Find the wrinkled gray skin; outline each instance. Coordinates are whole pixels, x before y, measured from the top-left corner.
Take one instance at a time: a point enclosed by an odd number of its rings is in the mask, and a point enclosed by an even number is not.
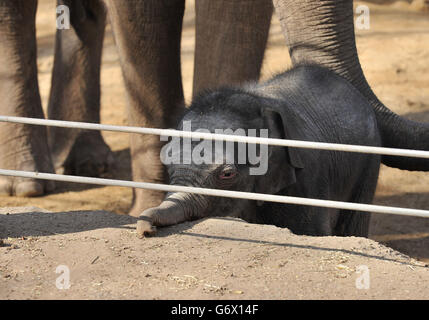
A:
[[[326,69],[315,66],[301,66],[279,75],[265,83],[219,89],[196,97],[182,121],[192,121],[192,129],[205,128],[213,132],[217,129],[268,129],[270,138],[276,138],[377,146],[382,145],[375,113],[365,98],[347,81]],[[249,175],[250,164],[174,164],[167,165],[171,184],[216,189],[222,189],[361,203],[370,203],[374,196],[380,165],[380,156],[364,154],[269,146],[268,172],[263,175]],[[212,216],[236,216],[254,223],[273,224],[280,227],[286,227],[296,234],[350,236],[368,236],[370,214],[363,212],[349,212],[342,214],[341,210],[306,206],[302,206],[205,196],[180,192],[170,193],[159,207],[146,210],[141,217],[144,230],[139,229],[148,235],[153,234],[156,226],[166,226],[186,221]]]
[[[106,17],[109,16],[117,43],[128,97],[128,121],[130,125],[166,128],[174,126],[184,105],[180,66],[180,41],[185,0],[60,0],[58,4],[67,4],[71,10],[72,30],[58,31],[48,117],[54,119],[99,122],[99,70],[102,44]],[[405,120],[388,110],[375,96],[365,78],[358,59],[354,35],[353,0],[273,0],[275,10],[281,22],[287,45],[294,65],[315,63],[331,70],[348,80],[368,99],[375,112],[384,146],[392,147],[429,150],[429,125]],[[272,11],[272,0],[197,0],[196,5],[196,37],[194,83],[194,91],[226,84],[234,84],[258,79],[268,33]],[[67,173],[97,176],[112,166],[111,152],[99,133],[49,128],[49,140],[46,128],[2,123],[0,129],[0,168],[46,172],[63,167]],[[35,25],[36,0],[0,0],[0,111],[5,115],[43,118],[37,79]],[[165,182],[168,176],[158,158],[162,144],[157,136],[130,135],[133,179],[151,182]],[[53,182],[0,177],[0,194],[28,196],[40,195],[53,189]],[[163,197],[161,192],[138,190],[134,194],[134,204],[130,214],[137,216],[146,208],[159,204]],[[429,171],[429,161],[425,159],[383,156],[383,163],[399,169]]]
[[[69,6],[71,17],[71,30],[57,30],[53,74],[48,113],[48,118],[74,121],[100,122],[100,63],[106,18],[110,18],[120,58],[128,99],[128,125],[167,128],[175,126],[184,106],[184,101],[180,65],[180,44],[185,0],[61,0],[57,3]],[[258,79],[268,34],[273,9],[271,0],[198,0],[196,4],[195,93],[207,87]],[[111,152],[99,132],[38,127],[12,124],[0,124],[0,168],[45,172],[54,172],[54,167],[70,174],[97,176],[112,169],[113,160]],[[43,118],[37,78],[35,23],[37,0],[0,0],[0,114],[7,115]],[[167,175],[159,159],[159,152],[162,145],[158,136],[130,135],[133,180],[162,183],[167,181]],[[0,195],[36,196],[51,191],[54,187],[53,182],[0,177]],[[156,191],[136,190],[131,215],[137,216],[143,209],[159,204],[165,194]]]

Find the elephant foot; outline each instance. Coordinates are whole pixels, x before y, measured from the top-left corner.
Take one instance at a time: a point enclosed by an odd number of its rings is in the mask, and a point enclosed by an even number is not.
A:
[[[105,177],[113,172],[115,162],[113,154],[109,147],[105,142],[99,132],[83,132],[76,138],[75,142],[62,166],[57,167],[57,169],[67,175],[72,175],[92,177]]]
[[[6,177],[0,177],[0,196],[7,196],[28,197],[32,197],[43,196],[44,194],[52,192],[55,188],[55,185],[53,181],[39,181],[27,179],[21,179]]]
[[[35,137],[32,135],[23,135],[14,139],[13,138],[4,141],[0,141],[0,168],[4,169],[34,172],[54,173],[53,166],[48,149],[46,141],[44,143],[40,138],[41,134],[38,132]],[[5,176],[0,176],[0,196],[32,197],[41,196],[47,193],[52,192],[55,188],[55,183],[52,181],[31,179]],[[8,135],[14,132],[12,127]]]

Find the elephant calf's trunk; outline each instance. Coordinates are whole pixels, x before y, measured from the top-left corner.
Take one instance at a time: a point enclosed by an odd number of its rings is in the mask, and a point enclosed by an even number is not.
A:
[[[185,216],[186,216],[182,206],[178,202],[172,201],[166,199],[157,207],[151,208],[146,210],[140,215],[139,220],[137,224],[137,234],[140,239],[146,236],[153,236],[156,232],[156,226],[168,226],[177,224],[186,220]]]
[[[147,220],[155,226],[168,226],[195,219],[198,215],[198,213],[203,211],[206,207],[206,201],[202,201],[201,196],[186,193],[178,192],[176,193],[169,193],[161,204],[157,207],[145,210],[140,216],[140,219]]]
[[[185,221],[185,213],[182,206],[176,202],[165,199],[158,207],[148,209],[143,212],[140,216],[140,218],[150,221],[154,226],[167,226],[177,224],[181,222]]]

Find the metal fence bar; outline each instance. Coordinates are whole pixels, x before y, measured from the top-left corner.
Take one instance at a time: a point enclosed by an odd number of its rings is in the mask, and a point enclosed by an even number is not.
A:
[[[175,130],[171,129],[146,128],[142,127],[107,125],[79,122],[74,122],[58,120],[52,120],[18,117],[4,116],[0,116],[0,122],[5,122],[35,125],[49,126],[90,130],[109,131],[129,133],[157,135],[197,139],[218,140],[256,144],[263,144],[275,146],[279,146],[337,151],[386,155],[429,159],[429,151],[416,150],[354,145],[292,140],[278,139],[232,135],[197,132]]]
[[[63,175],[0,169],[0,175],[47,180],[88,184],[137,188],[148,189],[169,192],[178,192],[193,193],[210,196],[224,197],[282,203],[340,209],[378,213],[401,215],[429,218],[429,211],[423,210],[384,206],[344,202],[304,198],[254,193],[224,190],[173,185],[169,185],[141,182],[96,178]]]

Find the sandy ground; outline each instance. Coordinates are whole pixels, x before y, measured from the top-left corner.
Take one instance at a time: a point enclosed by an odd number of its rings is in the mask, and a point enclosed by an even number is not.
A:
[[[95,298],[196,299],[429,299],[429,219],[384,215],[373,215],[370,239],[296,236],[286,230],[268,226],[251,225],[238,220],[212,219],[164,229],[157,238],[138,240],[135,234],[135,220],[124,215],[131,205],[131,189],[74,185],[62,183],[54,194],[33,199],[0,197],[0,238],[4,239],[0,247],[0,298],[27,299]],[[420,10],[419,6],[393,2],[388,5],[370,5],[371,30],[357,30],[357,44],[362,65],[369,82],[382,101],[394,111],[411,119],[429,122],[429,14]],[[385,205],[424,209],[429,209],[429,174],[409,172],[382,167],[375,203]],[[106,36],[102,73],[102,122],[106,124],[126,124],[125,109],[126,101],[116,49],[109,29]],[[39,76],[43,105],[47,105],[52,67],[55,26],[55,0],[40,0],[37,21],[37,32],[39,48]],[[277,19],[274,17],[262,75],[265,79],[291,65]],[[182,50],[183,76],[186,100],[190,101],[192,86],[194,33],[194,16],[192,0],[188,2],[184,26]],[[115,153],[118,169],[112,173],[113,178],[130,179],[128,135],[119,133],[102,133]],[[71,288],[67,290],[56,289],[57,265],[65,265],[70,269]],[[357,273],[361,264],[369,268],[370,289],[357,289],[356,282],[362,274]]]
[[[0,210],[0,219],[5,221],[2,225],[14,239],[11,245],[2,249],[0,297],[7,298],[67,299],[71,298],[92,299],[337,299],[427,299],[429,275],[428,267],[372,240],[360,238],[312,237],[292,235],[288,230],[270,226],[248,224],[240,220],[222,219],[213,219],[162,229],[156,238],[137,241],[134,226],[134,219],[101,211],[88,211],[52,213],[35,208],[9,209]],[[56,289],[56,268],[60,265],[68,266],[70,274],[70,290],[60,290]],[[358,280],[365,274],[358,274],[359,266],[366,266],[368,270],[368,282]],[[368,283],[369,289],[361,288]],[[2,216],[6,211],[10,215]]]

